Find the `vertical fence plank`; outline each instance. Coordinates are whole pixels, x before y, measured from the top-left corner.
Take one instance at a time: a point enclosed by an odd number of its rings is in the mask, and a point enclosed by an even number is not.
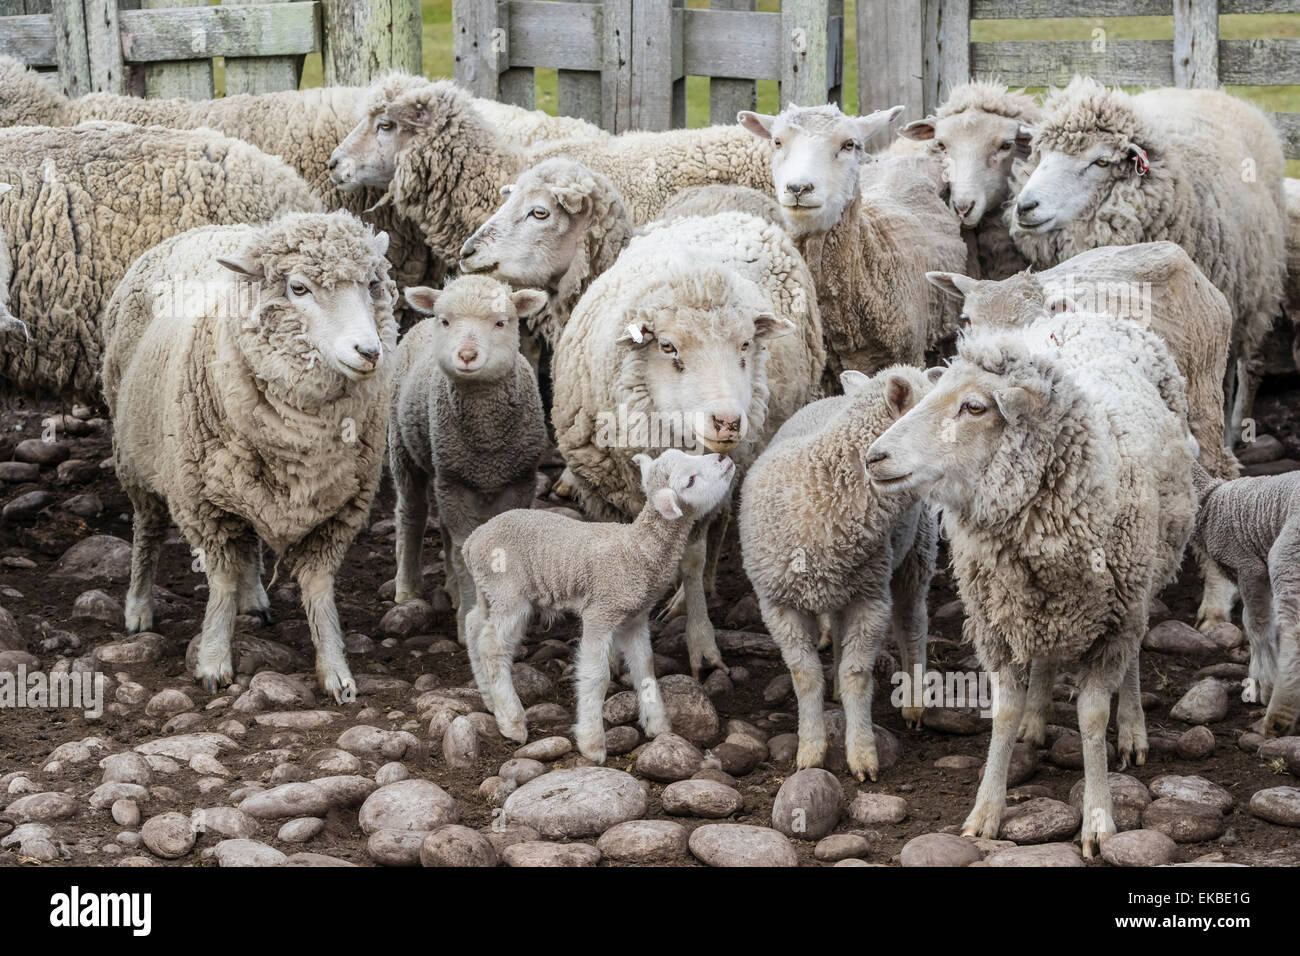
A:
[[[828,88],[826,102],[843,107],[844,37],[845,33],[844,16],[844,0],[830,0],[828,7],[829,20],[827,27],[827,64]]]
[[[200,59],[205,53],[202,35],[194,37],[193,47],[194,59],[165,62],[147,65],[144,69],[144,86],[146,96],[150,98],[181,98],[199,100],[212,98],[214,92],[213,77],[213,65],[211,59]],[[142,9],[177,7],[208,6],[206,0],[142,0]]]
[[[558,105],[560,114],[577,117],[599,125],[601,118],[601,73],[597,71],[581,71],[559,70],[558,75]],[[576,0],[582,2],[602,6],[602,0]]]
[[[902,104],[907,107],[906,117],[910,120],[923,116],[922,51],[922,29],[921,6],[916,0],[859,0],[856,7],[857,45],[858,49],[857,80],[859,99],[859,113],[865,114],[877,109]],[[883,133],[874,137],[879,146],[886,137]]]
[[[756,106],[756,85],[752,79],[710,78],[709,84],[710,106],[710,123],[716,125],[730,124],[736,122],[736,114],[742,110],[753,110]],[[755,11],[755,0],[711,0],[710,8],[716,10],[732,10]]]
[[[783,52],[780,91],[780,104],[783,109],[792,103],[803,106],[824,105],[829,87],[827,68],[827,32],[826,25],[829,13],[829,0],[782,0],[781,7],[783,38]]]
[[[61,89],[65,96],[80,96],[91,91],[90,67],[87,43],[85,15],[81,0],[55,0],[51,10],[54,22],[55,50]]]
[[[632,0],[605,0],[603,7],[601,91],[601,125],[606,131],[621,133],[630,128],[631,116],[631,76]]]
[[[126,93],[127,81],[119,30],[118,5],[117,0],[84,0],[84,6],[91,89],[98,92]]]
[[[632,28],[629,129],[658,131],[673,128],[675,118],[685,119],[684,79],[680,79],[681,59],[681,16],[674,9],[681,0],[632,0]]]
[[[254,94],[297,89],[299,82],[299,58],[295,56],[277,56],[273,57],[225,57],[226,77],[226,96],[245,93]],[[285,0],[222,0],[222,4],[237,4],[283,2]]]
[[[365,86],[377,76],[390,70],[420,73],[422,66],[418,0],[321,0],[324,82],[326,86]]]
[[[969,0],[925,0],[923,18],[923,97],[922,106],[925,116],[933,113],[945,100],[949,90],[970,79],[970,7]]]
[[[454,75],[456,82],[476,96],[496,99],[499,91],[498,57],[508,57],[508,32],[504,25],[498,26],[497,0],[455,0],[452,14],[453,34]]]
[[[1174,24],[1174,41],[1173,64],[1175,86],[1187,88],[1215,88],[1219,85],[1218,54],[1218,0],[1174,0],[1173,8]]]

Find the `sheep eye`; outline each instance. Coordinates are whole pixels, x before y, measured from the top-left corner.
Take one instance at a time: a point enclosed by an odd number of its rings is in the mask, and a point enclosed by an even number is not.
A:
[[[693,486],[697,477],[693,474],[688,480],[685,486],[687,489]]]
[[[672,355],[676,354],[677,350],[675,346],[670,342],[666,340],[661,340],[660,345],[661,351],[665,354]]]
[[[841,151],[852,151],[856,149],[857,144],[855,140],[849,139],[844,142],[841,147]]]
[[[947,147],[944,142],[939,141],[935,143],[935,147],[941,152],[946,152]]]
[[[443,328],[449,328],[450,324],[449,320],[446,318],[440,319],[440,323]]]
[[[744,352],[749,350],[751,345],[750,341],[744,341],[741,346],[741,351]]]
[[[1015,143],[1011,140],[1002,143],[998,150],[1002,152],[1009,151],[1014,148]]]
[[[773,140],[773,146],[779,149],[782,145],[782,141],[778,138]]]
[[[548,210],[542,207],[534,207],[529,211],[529,216],[540,221],[548,218],[550,214]]]
[[[961,410],[974,417],[981,415],[986,411],[985,407],[980,403],[973,401],[966,401],[961,405]]]
[[[1100,168],[1105,168],[1110,166],[1110,161],[1102,158],[1099,158],[1094,161],[1093,165],[1094,165]]]
[[[959,321],[964,325],[970,325],[970,317],[968,313],[962,312],[959,316]]]
[[[389,120],[379,120],[376,127],[381,131],[387,132],[392,130],[395,124]]]
[[[495,324],[495,328],[501,329],[505,328],[507,323],[503,318],[502,320],[498,320]]]
[[[303,296],[309,293],[309,289],[305,284],[298,282],[292,282],[289,287],[291,292],[296,296]]]

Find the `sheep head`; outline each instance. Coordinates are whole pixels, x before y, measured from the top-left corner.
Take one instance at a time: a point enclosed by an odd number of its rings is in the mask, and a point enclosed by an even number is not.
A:
[[[642,488],[647,500],[664,519],[672,521],[685,517],[691,518],[713,512],[727,496],[735,470],[732,460],[722,454],[694,455],[670,447],[654,458],[645,454],[634,455],[633,460],[640,468]]]
[[[485,276],[468,276],[451,281],[442,291],[424,287],[408,288],[405,293],[408,302],[421,313],[432,316],[435,359],[445,374],[457,381],[495,381],[514,371],[519,350],[519,320],[535,313],[546,304],[545,292],[529,289],[512,292],[506,285]]]
[[[930,283],[949,295],[963,301],[960,323],[962,328],[999,327],[1025,327],[1045,312],[1043,288],[1038,278],[1028,269],[1004,280],[979,280],[956,273],[926,272],[926,278]]]

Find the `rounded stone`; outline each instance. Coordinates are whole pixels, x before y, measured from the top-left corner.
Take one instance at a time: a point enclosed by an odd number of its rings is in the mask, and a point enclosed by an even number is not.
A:
[[[554,839],[577,839],[599,835],[616,824],[644,816],[648,802],[644,786],[628,773],[611,768],[590,766],[551,771],[528,782],[510,794],[503,807],[508,819],[524,823],[538,831],[542,836]]]
[[[832,834],[819,841],[814,850],[814,857],[820,861],[833,863],[848,859],[865,857],[871,849],[871,843],[867,838],[858,834]]]
[[[900,853],[900,864],[906,867],[933,867],[966,866],[979,860],[980,854],[973,841],[955,834],[939,833],[929,833],[912,838],[903,847]]]
[[[141,835],[144,845],[154,854],[165,859],[176,859],[189,853],[195,843],[196,835],[191,825],[190,817],[178,812],[168,812],[153,817],[145,822],[141,829]]]
[[[1249,809],[1255,816],[1276,824],[1293,827],[1300,826],[1300,788],[1284,786],[1259,790],[1250,798]]]
[[[1155,799],[1144,811],[1142,817],[1142,828],[1157,830],[1179,843],[1194,843],[1214,839],[1222,835],[1225,828],[1222,813],[1211,806],[1201,803],[1193,803],[1169,797]]]
[[[839,820],[843,790],[834,775],[821,768],[806,768],[787,778],[778,791],[772,807],[772,825],[783,834],[805,840],[817,840],[829,833]]]
[[[324,831],[325,821],[317,817],[301,817],[287,822],[278,830],[278,837],[281,841],[289,843],[303,843],[308,842]]]
[[[424,831],[381,829],[371,834],[367,840],[366,851],[370,858],[381,865],[414,867],[421,864],[420,855],[424,839],[428,834]]]
[[[527,841],[511,845],[504,850],[502,858],[506,865],[512,867],[592,867],[597,865],[601,858],[601,853],[597,848],[581,843],[558,844],[541,841]]]
[[[901,823],[908,815],[908,805],[906,799],[896,796],[867,792],[859,792],[849,807],[849,816],[858,826],[870,826]]]
[[[358,813],[358,822],[363,832],[370,834],[383,829],[392,829],[414,831],[431,831],[442,825],[459,822],[459,812],[455,799],[429,780],[413,778],[379,787],[366,798]]]
[[[686,828],[672,821],[654,820],[635,820],[617,824],[606,831],[597,842],[597,847],[604,857],[617,862],[632,863],[665,863],[678,861],[686,857],[688,834]]]
[[[635,768],[640,775],[659,782],[672,782],[689,778],[700,769],[703,762],[703,753],[687,739],[675,733],[661,733],[638,753]]]
[[[999,834],[1002,839],[1010,840],[1018,844],[1036,844],[1057,842],[1068,839],[1079,829],[1082,819],[1080,811],[1066,803],[1046,797],[1038,797],[1008,808],[1004,813]]]
[[[419,851],[420,865],[427,867],[492,867],[497,865],[497,854],[491,843],[477,831],[458,824],[452,824],[441,827],[425,836]]]
[[[688,840],[689,851],[698,859],[711,866],[730,867],[773,867],[796,866],[799,861],[793,847],[783,834],[768,828],[742,824],[706,824],[693,830]]]
[[[1086,865],[1082,859],[1079,850],[1071,844],[1061,843],[1048,843],[1035,845],[1017,846],[995,851],[985,858],[983,862],[989,867],[1081,867]]]
[[[1106,862],[1114,866],[1126,867],[1159,866],[1172,862],[1177,846],[1174,840],[1162,832],[1145,829],[1135,829],[1113,835],[1101,845],[1101,856]]]
[[[743,802],[740,793],[733,788],[710,780],[690,779],[673,783],[664,788],[661,797],[664,813],[675,816],[688,816],[718,819],[728,817],[740,810]]]
[[[240,803],[238,809],[256,819],[268,820],[308,816],[324,816],[330,808],[330,801],[325,791],[313,783],[301,782],[291,782],[249,796]]]

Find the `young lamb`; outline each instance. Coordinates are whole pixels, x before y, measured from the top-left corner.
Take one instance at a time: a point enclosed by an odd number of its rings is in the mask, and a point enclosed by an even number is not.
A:
[[[738,121],[756,137],[772,142],[771,173],[787,226],[815,279],[828,350],[827,392],[837,387],[839,371],[850,369],[871,373],[894,363],[921,365],[925,352],[956,331],[956,308],[924,281],[926,270],[961,271],[968,258],[956,218],[939,197],[937,165],[917,156],[886,159],[861,166],[868,159],[863,143],[897,116],[902,106],[854,119],[830,105],[811,108],[789,107],[777,117],[742,111]]]
[[[306,185],[286,164],[244,143],[207,130],[183,132],[113,123],[88,123],[72,128],[17,128],[0,130],[0,179],[14,187],[0,202],[0,234],[13,271],[8,284],[10,309],[30,329],[30,338],[10,334],[0,341],[0,388],[99,400],[102,311],[119,280],[140,254],[175,234],[203,225],[260,222],[285,211],[316,211],[321,207]]]
[[[461,559],[461,546],[474,529],[503,510],[529,507],[533,497],[537,464],[549,445],[536,377],[519,350],[519,320],[545,305],[545,294],[534,289],[512,292],[502,283],[477,275],[454,280],[442,291],[419,287],[406,290],[406,298],[416,310],[432,317],[419,322],[403,337],[395,362],[388,446],[389,464],[397,492],[396,601],[400,604],[421,596],[421,547],[428,516],[428,492],[431,478],[444,542],[448,590],[457,597],[458,638],[465,643],[464,617],[474,603],[474,585]]]
[[[937,532],[933,511],[912,496],[882,492],[869,479],[860,453],[930,389],[925,374],[909,366],[892,366],[868,378],[855,371],[844,372],[844,395],[812,402],[785,423],[750,469],[741,491],[739,530],[745,569],[755,589],[762,616],[792,675],[799,706],[798,769],[822,765],[827,748],[822,703],[824,692],[822,667],[817,653],[819,616],[830,615],[840,693],[845,707],[847,766],[860,779],[876,779],[879,767],[871,716],[874,662],[881,639],[891,626],[905,673],[925,667],[927,625],[926,596],[935,565]],[[920,708],[904,708],[905,720],[919,720]]]
[[[397,330],[392,313],[396,290],[388,274],[385,240],[348,213],[288,215],[266,225],[203,228],[184,233],[142,255],[125,276],[106,309],[104,391],[112,415],[117,474],[135,509],[131,583],[125,606],[128,632],[152,628],[154,569],[170,515],[205,566],[209,589],[195,675],[210,692],[232,680],[231,639],[236,613],[265,613],[269,606],[260,582],[260,539],[293,565],[316,650],[320,689],[340,701],[355,698],[356,686],[347,664],[334,593],[334,577],[356,533],[365,521],[381,475],[389,402],[388,377]]]
[[[1221,90],[1159,89],[1136,95],[1108,89],[1091,79],[1078,77],[1048,99],[1034,137],[1031,158],[1016,169],[1017,200],[1005,213],[1014,242],[1035,267],[1046,269],[1090,248],[1167,239],[1180,245],[1228,300],[1234,319],[1228,380],[1236,379],[1229,431],[1233,443],[1239,438],[1242,421],[1250,416],[1257,382],[1257,348],[1271,327],[1283,299],[1284,261],[1283,155],[1277,130],[1257,108]]]
[[[1028,158],[1034,125],[1040,120],[1041,110],[1032,97],[994,82],[974,81],[956,86],[935,114],[907,124],[898,132],[902,140],[927,144],[929,151],[943,162],[948,190],[948,203],[959,219],[965,235],[974,241],[981,279],[1003,279],[1023,269],[1027,263],[1014,246],[1002,217],[1002,207],[1011,199],[1010,178],[1014,161]]]
[[[1224,479],[1236,477],[1239,465],[1225,446],[1223,382],[1232,323],[1228,302],[1178,245],[1165,241],[1127,246],[1106,246],[1084,252],[1039,274],[1026,271],[1003,281],[980,281],[953,274],[933,273],[928,277],[941,288],[964,300],[962,318],[971,328],[1030,325],[1047,311],[1099,311],[1141,323],[1162,338],[1186,380],[1189,425],[1199,447],[1199,460],[1211,475]],[[1205,630],[1230,619],[1236,591],[1231,581],[1198,551],[1205,586],[1196,625]],[[1041,744],[1046,725],[1040,716],[1032,740]],[[1042,686],[1050,693],[1050,679]]]
[[[645,501],[632,523],[586,523],[546,511],[514,510],[498,515],[472,533],[464,546],[464,557],[478,590],[477,603],[467,619],[469,655],[478,686],[505,737],[522,742],[528,738],[523,709],[512,685],[511,663],[534,611],[580,614],[582,633],[577,659],[577,719],[573,734],[582,755],[599,764],[606,756],[602,709],[610,672],[609,657],[616,642],[637,688],[642,726],[650,737],[671,730],[655,681],[647,613],[669,587],[695,522],[716,510],[728,494],[735,465],[722,454],[694,455],[670,448],[654,459],[642,454],[634,456]]]
[[[1176,575],[1195,515],[1191,470],[1194,443],[1187,428],[1181,374],[1159,338],[1129,320],[1067,312],[1024,329],[976,332],[962,338],[957,357],[928,394],[868,448],[866,463],[879,493],[921,495],[941,508],[960,594],[966,610],[965,635],[973,641],[983,667],[994,672],[995,700],[990,750],[975,807],[965,822],[965,835],[996,838],[1002,818],[1012,746],[1021,723],[1030,662],[1067,666],[1079,672],[1078,716],[1085,767],[1082,842],[1085,857],[1115,832],[1106,772],[1106,735],[1110,696],[1119,689],[1118,740],[1122,768],[1132,756],[1140,765],[1148,748],[1139,690],[1138,650],[1147,626],[1150,601]]]

